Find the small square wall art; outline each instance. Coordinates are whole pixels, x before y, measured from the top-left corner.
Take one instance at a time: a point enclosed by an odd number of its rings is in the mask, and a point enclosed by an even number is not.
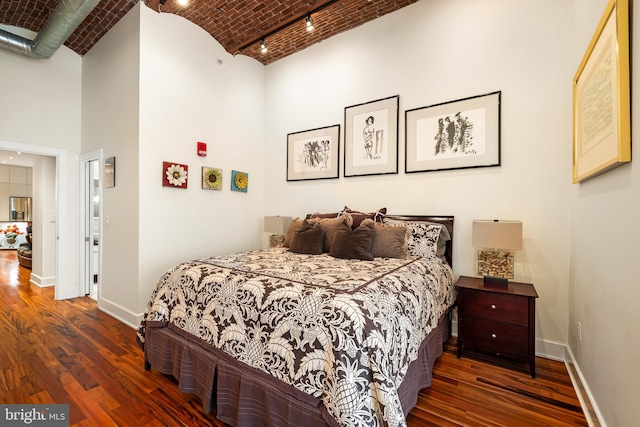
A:
[[[223,173],[222,169],[202,166],[202,189],[215,190],[222,190],[222,179]]]
[[[163,162],[163,171],[162,182],[164,187],[184,188],[186,189],[188,185],[188,165],[181,164],[173,162]]]
[[[232,170],[231,189],[232,191],[247,192],[248,188],[248,173],[241,172]]]

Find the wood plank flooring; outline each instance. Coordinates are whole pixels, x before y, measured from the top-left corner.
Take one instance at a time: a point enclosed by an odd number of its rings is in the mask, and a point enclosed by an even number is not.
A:
[[[142,353],[135,340],[135,330],[98,310],[95,301],[87,297],[64,301],[54,301],[54,288],[41,289],[29,283],[30,270],[19,266],[15,250],[0,250],[0,403],[69,403],[72,426],[224,426],[214,414],[202,414],[200,402],[194,396],[181,393],[172,379],[153,370],[144,372]],[[477,358],[456,358],[454,337],[448,344],[445,353],[435,365],[433,386],[420,392],[418,403],[408,416],[408,426],[587,426],[586,421],[563,363],[537,358],[537,375],[535,380],[529,377],[526,366],[503,364],[497,366]]]

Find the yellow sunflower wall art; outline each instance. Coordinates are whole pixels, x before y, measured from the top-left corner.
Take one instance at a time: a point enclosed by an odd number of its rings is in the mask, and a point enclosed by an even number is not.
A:
[[[222,181],[223,173],[222,169],[202,166],[202,189],[217,190],[222,190]]]
[[[244,192],[246,193],[248,189],[249,178],[248,173],[241,172],[232,170],[231,190],[234,191]]]

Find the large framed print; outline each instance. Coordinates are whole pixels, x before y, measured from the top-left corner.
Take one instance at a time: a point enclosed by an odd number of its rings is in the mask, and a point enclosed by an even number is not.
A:
[[[351,106],[345,108],[345,138],[344,177],[364,175],[392,174],[398,173],[398,121],[399,95],[370,102]]]
[[[497,166],[501,165],[500,144],[500,125],[501,91],[486,94],[428,106],[405,111],[405,157],[405,173]]]
[[[339,171],[340,124],[287,134],[287,181],[309,180],[339,178]]]
[[[630,90],[629,9],[629,0],[610,0],[596,30],[573,80],[573,154],[572,175],[573,183],[579,183],[619,166],[631,160]]]

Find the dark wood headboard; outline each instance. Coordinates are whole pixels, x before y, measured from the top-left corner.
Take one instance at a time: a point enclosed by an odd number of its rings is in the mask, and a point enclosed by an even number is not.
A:
[[[454,216],[437,216],[415,215],[385,215],[386,218],[406,221],[425,222],[433,222],[443,224],[447,229],[452,239],[446,243],[445,257],[450,266],[453,267],[452,257],[453,257],[453,240],[454,232],[453,234]]]

